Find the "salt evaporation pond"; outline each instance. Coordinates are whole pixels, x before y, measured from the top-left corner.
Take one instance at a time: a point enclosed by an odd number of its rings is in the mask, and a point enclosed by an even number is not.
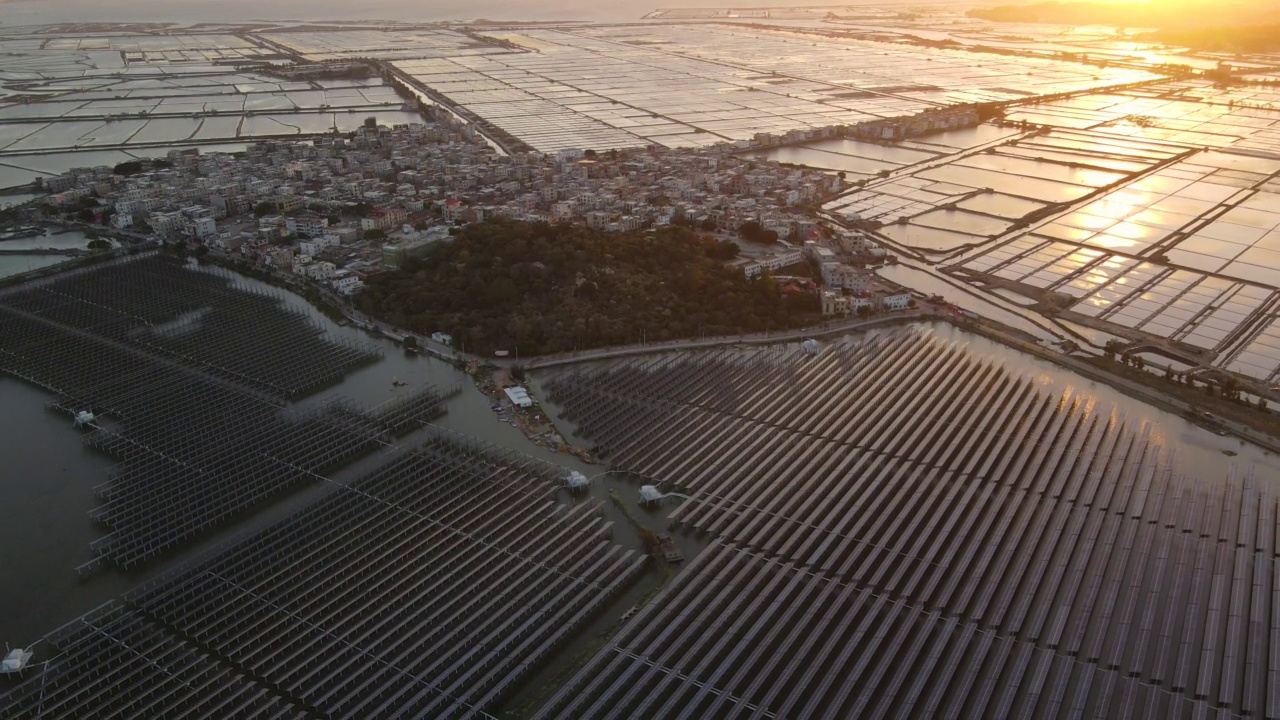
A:
[[[187,119],[167,118],[165,119],[151,120],[144,129],[128,140],[132,143],[163,143],[181,141],[191,138],[200,127],[200,119]]]
[[[53,149],[69,149],[78,144],[80,138],[90,134],[104,124],[101,120],[78,120],[53,123],[7,146],[5,151],[10,153],[14,152]]]
[[[192,140],[214,139],[233,138],[237,136],[241,120],[240,116],[230,117],[221,116],[202,118],[199,129],[191,136]]]
[[[937,209],[914,217],[911,222],[922,226],[958,232],[984,237],[991,237],[1004,232],[1013,224],[1009,221],[959,210]]]
[[[1077,200],[1093,192],[1094,188],[1040,179],[1033,177],[1008,175],[1000,172],[952,164],[923,170],[916,176],[937,181],[954,183],[981,188],[989,188],[997,192],[1015,196],[1028,197],[1052,203],[1065,203]]]
[[[7,277],[54,265],[67,261],[67,257],[55,255],[0,255],[0,277]]]
[[[863,177],[871,177],[881,171],[892,171],[900,166],[859,157],[801,147],[787,147],[772,150],[766,153],[752,155],[756,158],[826,170],[839,171]]]
[[[896,264],[882,266],[876,270],[876,274],[890,281],[928,295],[939,295],[953,305],[978,314],[1041,339],[1051,341],[1057,338],[1044,328],[998,302],[989,295],[978,292],[958,281],[954,284],[940,275],[900,262]]]
[[[0,195],[0,208],[18,205],[43,196],[42,194],[34,193],[16,193],[12,194],[6,194]]]
[[[939,253],[952,251],[970,245],[987,241],[985,237],[919,225],[911,224],[891,224],[876,231],[901,246],[930,253]]]
[[[957,203],[957,207],[963,209],[1010,219],[1018,219],[1046,206],[1034,201],[999,193],[981,193]]]
[[[1117,182],[1125,177],[1125,173],[1069,167],[1057,164],[998,154],[981,154],[956,161],[955,166],[985,169],[1010,174],[1096,188]]]
[[[917,148],[922,150],[938,152],[949,152],[976,147],[994,142],[1017,135],[1020,131],[1016,129],[985,124],[973,127],[941,132],[905,141],[900,144],[902,148]]]
[[[0,124],[0,150],[45,127],[46,123],[8,123],[4,124]]]
[[[85,146],[105,145],[111,146],[124,144],[132,140],[137,141],[138,136],[144,134],[146,129],[155,121],[151,121],[136,119],[127,119],[102,124],[91,133],[77,139],[74,145]]]
[[[0,163],[0,188],[12,188],[28,185],[37,178],[50,176],[52,173],[40,172],[28,169]]]

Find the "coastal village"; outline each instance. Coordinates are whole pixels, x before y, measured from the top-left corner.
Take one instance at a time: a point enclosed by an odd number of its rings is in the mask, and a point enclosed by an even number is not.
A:
[[[0,544],[23,591],[0,596],[0,718],[351,716],[533,718],[856,717],[1280,717],[1280,550],[1280,280],[1280,23],[1222,37],[1217,6],[1171,10],[1169,27],[1119,27],[1108,4],[1078,3],[1055,23],[1041,7],[885,6],[636,9],[604,4],[564,16],[540,5],[520,19],[411,23],[307,4],[304,19],[240,21],[224,1],[177,9],[153,0],[128,6],[23,2],[6,11],[0,91],[0,450]],[[57,11],[57,25],[20,24]],[[473,18],[513,12],[475,5]],[[1197,22],[1212,38],[1177,32]]]
[[[892,258],[862,234],[821,220],[813,210],[848,187],[840,175],[736,155],[730,145],[700,150],[643,149],[502,155],[477,134],[473,126],[438,113],[432,122],[384,126],[372,121],[354,132],[316,138],[308,142],[263,141],[235,154],[175,149],[164,158],[110,167],[78,168],[42,181],[47,197],[27,207],[25,220],[81,222],[128,240],[154,240],[249,263],[259,269],[340,297],[359,293],[371,274],[398,270],[469,223],[496,219],[580,225],[602,232],[634,232],[681,224],[737,243],[741,255],[728,263],[748,277],[774,274],[783,293],[813,293],[824,316],[842,316],[908,308],[910,293],[885,285],[869,269]],[[589,460],[590,453],[567,442],[505,368],[472,362],[465,368],[492,401],[499,420],[517,427],[537,444]],[[451,346],[450,336],[437,332],[431,340]]]
[[[458,226],[496,218],[586,226],[602,232],[638,231],[681,223],[735,241],[749,225],[757,242],[739,242],[743,254],[732,262],[749,277],[810,262],[820,273],[824,292],[816,282],[794,287],[821,295],[825,315],[849,314],[876,303],[891,308],[907,302],[904,297],[871,298],[874,276],[853,266],[884,262],[886,253],[859,233],[825,223],[811,210],[848,186],[839,175],[735,155],[728,146],[699,150],[646,149],[597,153],[591,150],[502,155],[479,137],[472,127],[440,113],[433,122],[386,127],[370,123],[353,133],[321,137],[307,142],[265,141],[238,154],[171,151],[165,159],[133,163],[131,167],[78,168],[42,181],[49,194],[38,207],[46,219],[83,221],[128,233],[199,246],[325,286],[344,296],[360,291],[368,274],[398,269],[408,260],[425,255],[434,243],[447,241]]]

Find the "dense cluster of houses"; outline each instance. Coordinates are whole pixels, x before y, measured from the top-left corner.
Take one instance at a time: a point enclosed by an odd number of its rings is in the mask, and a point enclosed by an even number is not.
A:
[[[51,204],[121,230],[155,235],[168,241],[193,242],[350,293],[358,291],[366,273],[396,268],[450,237],[451,227],[496,218],[584,225],[603,232],[634,231],[680,223],[731,234],[748,223],[793,241],[792,250],[745,263],[747,277],[791,264],[817,253],[827,288],[847,288],[857,283],[851,268],[834,261],[834,251],[824,246],[799,248],[805,239],[820,237],[820,223],[808,209],[841,192],[845,183],[835,175],[737,155],[725,150],[674,150],[658,147],[597,153],[590,150],[504,155],[487,144],[470,126],[446,118],[433,123],[365,127],[357,132],[296,142],[258,142],[237,154],[174,150],[163,161],[134,163],[132,168],[78,168],[44,181]],[[835,242],[863,242],[859,236],[844,233]]]

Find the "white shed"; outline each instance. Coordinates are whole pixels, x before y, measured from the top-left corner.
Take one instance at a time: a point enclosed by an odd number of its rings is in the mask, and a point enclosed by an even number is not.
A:
[[[640,496],[642,504],[648,504],[660,501],[665,496],[655,485],[645,485],[640,487]]]
[[[513,404],[522,408],[527,408],[532,407],[534,403],[525,389],[521,386],[505,387],[504,392]]]

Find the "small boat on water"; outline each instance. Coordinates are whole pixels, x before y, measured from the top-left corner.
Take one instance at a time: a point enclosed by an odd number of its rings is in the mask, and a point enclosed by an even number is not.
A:
[[[656,538],[659,545],[659,549],[666,561],[670,563],[674,563],[681,562],[684,558],[683,554],[670,535],[665,533],[657,533]]]

